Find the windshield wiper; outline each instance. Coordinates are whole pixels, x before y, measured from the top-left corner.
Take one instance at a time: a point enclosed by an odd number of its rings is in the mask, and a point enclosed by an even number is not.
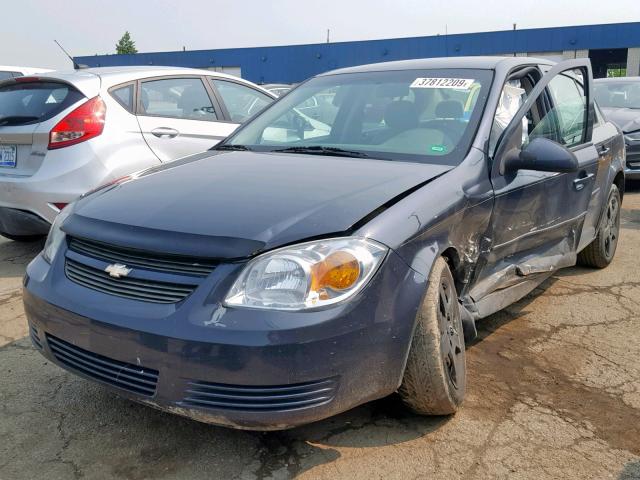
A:
[[[329,155],[360,158],[369,158],[368,154],[362,152],[343,149],[335,147],[313,146],[297,146],[295,147],[291,147],[273,150],[273,152],[284,153],[297,153],[321,155]]]
[[[215,146],[210,150],[218,150],[237,151],[252,151],[250,148],[244,145],[225,144],[223,145]]]
[[[36,116],[21,116],[16,115],[10,116],[0,117],[0,125],[17,124],[31,122],[40,118]]]

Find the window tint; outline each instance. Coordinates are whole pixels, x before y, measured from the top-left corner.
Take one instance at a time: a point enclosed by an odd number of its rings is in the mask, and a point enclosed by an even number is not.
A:
[[[587,114],[587,99],[584,91],[582,75],[579,69],[565,73],[559,74],[551,80],[548,87],[551,94],[554,107],[546,116],[553,115],[558,123],[559,135],[558,142],[568,147],[574,146],[582,143],[586,126]]]
[[[213,79],[211,80],[217,89],[224,102],[232,121],[237,123],[241,123],[258,113],[266,106],[273,101],[271,97],[249,87],[232,82]]]
[[[584,91],[582,74],[580,70],[573,70],[556,75],[549,84],[546,91],[553,106],[548,105],[546,101],[539,100],[536,106],[527,115],[528,130],[523,134],[523,145],[535,138],[545,137],[569,148],[581,144],[584,140],[587,123],[587,99]],[[543,102],[547,106],[539,113],[538,108],[542,109]]]
[[[13,125],[20,125],[44,121],[56,115],[69,106],[84,98],[82,94],[67,84],[51,82],[32,82],[7,85],[0,87],[0,126]]]
[[[373,158],[457,165],[465,156],[483,110],[492,76],[491,71],[467,69],[442,69],[438,70],[405,70],[320,76],[312,79],[293,90],[227,140],[226,145],[243,145],[259,151],[288,151],[304,149],[340,149],[363,154]]]
[[[130,112],[134,112],[134,106],[133,97],[134,89],[132,84],[111,90],[111,94],[124,108]]]
[[[409,89],[406,95],[398,96],[394,94],[390,96],[375,96],[372,102],[366,104],[364,108],[364,118],[362,130],[366,135],[377,130],[386,129],[395,122],[395,111],[400,111],[404,117],[404,109],[411,117],[417,113],[419,122],[440,126],[446,140],[457,142],[465,129],[470,116],[474,109],[480,89],[480,83],[473,83],[468,89],[430,88],[423,91],[416,89]]]
[[[186,119],[211,121],[218,118],[209,96],[200,78],[174,78],[142,82],[140,93],[141,98],[142,114]]]

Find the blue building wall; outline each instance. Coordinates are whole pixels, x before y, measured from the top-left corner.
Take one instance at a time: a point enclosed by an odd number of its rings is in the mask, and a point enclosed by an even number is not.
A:
[[[588,49],[604,49],[640,47],[640,22],[631,23],[543,28],[434,36],[319,44],[184,51],[145,53],[130,55],[104,55],[75,57],[76,62],[90,66],[165,65],[202,68],[219,67],[241,67],[243,78],[259,83],[291,83],[301,81],[313,75],[340,67],[387,61],[416,58],[475,55],[489,55],[516,52],[545,52]]]

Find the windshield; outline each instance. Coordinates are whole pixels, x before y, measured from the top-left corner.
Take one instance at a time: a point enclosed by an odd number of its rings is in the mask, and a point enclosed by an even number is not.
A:
[[[596,82],[594,85],[595,98],[597,102],[601,107],[618,108],[625,108],[640,109],[640,81],[632,82],[628,81],[614,82],[608,81],[606,82]]]
[[[372,158],[456,165],[461,162],[468,150],[484,107],[492,78],[491,70],[459,69],[441,69],[437,70],[408,70],[329,75],[314,78],[293,90],[233,135],[219,148],[368,157]]]

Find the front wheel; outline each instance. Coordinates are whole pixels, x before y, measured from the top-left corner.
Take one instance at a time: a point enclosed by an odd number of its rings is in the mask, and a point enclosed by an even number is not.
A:
[[[578,254],[578,262],[582,265],[597,268],[605,268],[610,264],[614,257],[618,242],[620,227],[620,220],[621,200],[619,191],[615,183],[610,190],[606,208],[595,239],[582,251]]]
[[[435,262],[429,278],[427,291],[417,315],[415,331],[413,337],[402,383],[399,392],[402,399],[416,413],[427,415],[445,415],[454,413],[464,399],[466,384],[466,368],[464,335],[457,294],[453,278],[445,258],[440,258]]]

